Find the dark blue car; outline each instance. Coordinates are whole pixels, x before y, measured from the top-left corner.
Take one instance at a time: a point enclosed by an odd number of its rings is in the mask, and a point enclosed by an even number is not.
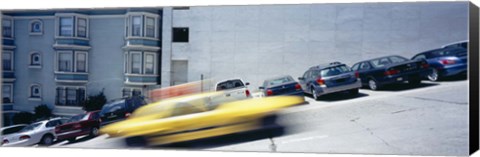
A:
[[[300,84],[297,83],[291,76],[287,75],[283,76],[275,77],[274,78],[268,79],[264,81],[263,86],[259,87],[260,91],[261,89],[263,93],[266,96],[272,96],[285,95],[304,96],[303,90],[301,88]]]
[[[421,83],[421,79],[426,77],[431,71],[428,63],[424,60],[410,60],[400,56],[393,55],[362,61],[357,63],[352,66],[352,70],[358,71],[363,86],[366,86],[373,90],[378,90],[383,86],[388,84],[401,83],[407,81],[409,84],[416,85]]]
[[[427,61],[432,69],[432,73],[427,76],[427,78],[432,81],[438,81],[438,80],[446,77],[453,76],[461,74],[467,74],[467,49],[460,47],[447,47],[445,48],[436,49],[420,53],[411,58],[414,60],[421,60],[423,59]]]

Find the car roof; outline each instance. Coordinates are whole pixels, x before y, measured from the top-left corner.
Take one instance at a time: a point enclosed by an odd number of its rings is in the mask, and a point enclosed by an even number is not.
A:
[[[326,68],[333,67],[341,65],[346,65],[346,64],[339,62],[330,62],[332,63],[328,63],[320,64],[316,66],[310,67],[309,70],[314,69],[322,69]]]
[[[396,56],[394,57],[400,57],[405,58],[405,57],[398,55],[386,55],[388,56],[384,56],[371,59],[365,60],[355,63],[356,64],[362,62],[370,61],[379,59],[383,58],[392,57]]]
[[[28,126],[28,124],[15,124],[17,125],[13,125],[0,128],[0,130],[3,130],[15,127],[20,126]]]
[[[445,47],[447,48],[439,48],[426,51],[422,52],[416,55],[423,54],[425,54],[434,52],[444,50],[448,50],[446,51],[450,50],[454,50],[456,51],[465,50],[466,52],[466,49],[459,47],[447,47],[449,48]]]
[[[266,81],[270,81],[276,79],[288,77],[291,77],[290,75],[279,75],[281,76],[272,77],[265,80]],[[294,77],[292,77],[292,78],[293,78]]]
[[[228,81],[235,80],[242,80],[240,81],[244,82],[243,79],[242,79],[238,77],[233,77],[235,78],[231,78],[218,81],[216,84]]]
[[[463,41],[458,41],[446,44],[441,47],[444,48],[451,45],[463,43],[467,43],[470,41],[468,40],[461,40]]]

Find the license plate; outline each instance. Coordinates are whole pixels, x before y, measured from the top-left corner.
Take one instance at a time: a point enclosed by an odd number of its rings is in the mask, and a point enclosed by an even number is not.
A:
[[[397,81],[402,81],[403,79],[404,78],[401,77],[397,78]]]

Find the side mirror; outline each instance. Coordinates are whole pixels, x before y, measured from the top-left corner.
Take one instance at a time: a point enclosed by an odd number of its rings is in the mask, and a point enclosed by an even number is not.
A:
[[[298,80],[304,80],[304,77],[298,77]]]
[[[248,82],[245,83],[247,86],[251,84]]]
[[[265,87],[261,86],[258,88],[261,90],[265,89]]]

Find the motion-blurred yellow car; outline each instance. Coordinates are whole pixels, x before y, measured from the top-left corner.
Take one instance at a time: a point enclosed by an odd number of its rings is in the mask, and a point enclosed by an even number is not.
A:
[[[205,93],[168,99],[147,105],[136,110],[127,120],[105,126],[101,129],[101,133],[107,134],[111,137],[122,137],[138,139],[139,137],[147,145],[161,145],[206,138],[253,130],[262,128],[265,124],[265,118],[275,114],[275,112],[283,108],[299,104],[304,102],[304,97],[288,96],[282,96],[252,99],[236,100],[224,96],[222,92],[214,92],[212,93]]]

